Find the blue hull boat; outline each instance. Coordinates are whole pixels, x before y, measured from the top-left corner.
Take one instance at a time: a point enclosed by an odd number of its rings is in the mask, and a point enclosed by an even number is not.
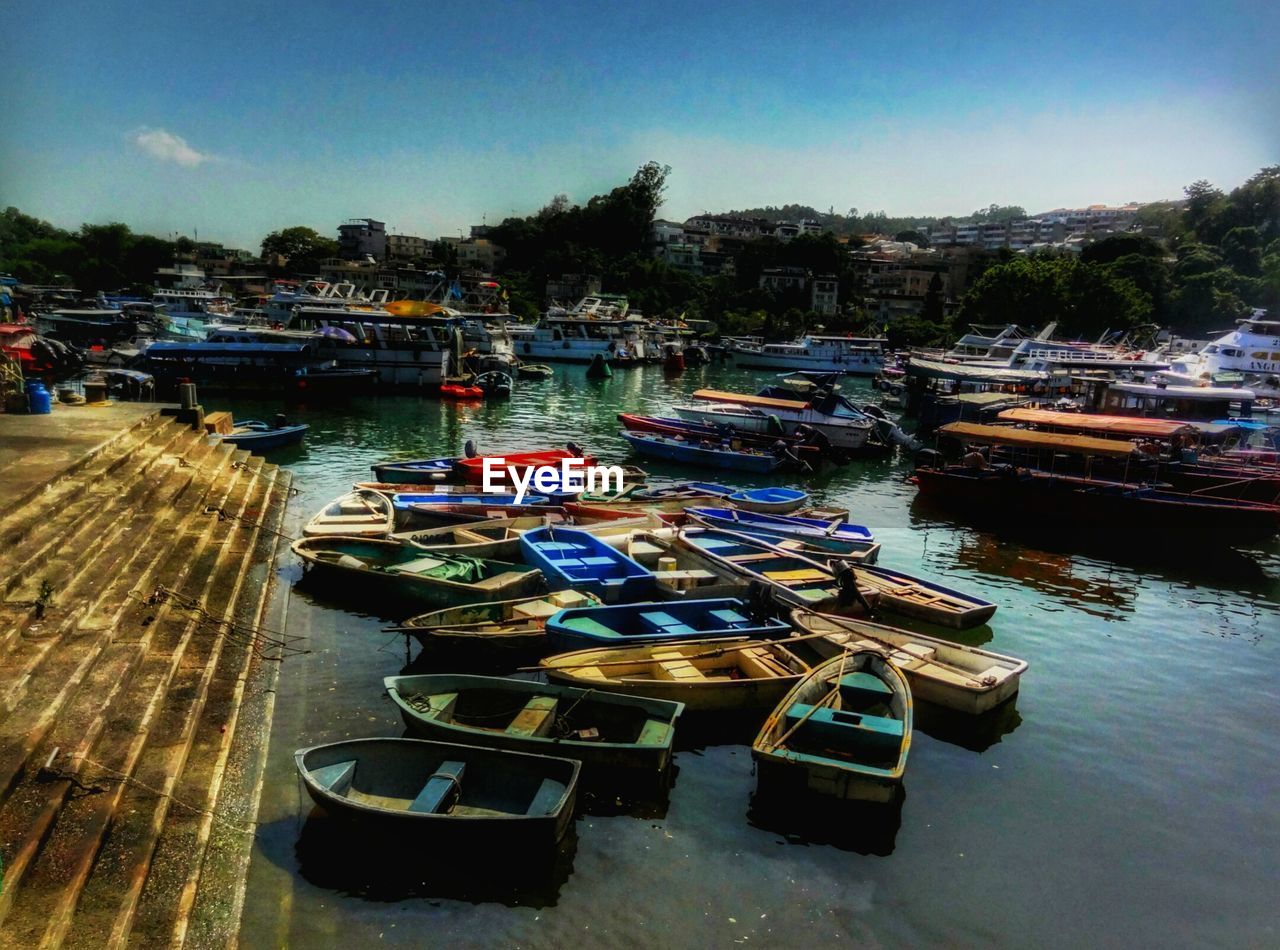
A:
[[[771,514],[785,514],[804,506],[810,499],[809,493],[795,489],[767,487],[742,490],[728,495],[728,500],[736,507],[750,511]]]
[[[672,500],[689,497],[703,497],[707,496],[726,497],[739,489],[714,483],[698,482],[684,482],[658,488],[634,491],[633,496],[635,500]]]
[[[870,530],[863,526],[840,522],[831,522],[818,519],[768,514],[718,507],[688,507],[685,513],[705,526],[800,541],[807,545],[843,554],[859,552],[865,555],[878,550],[879,546]]]
[[[782,464],[782,459],[771,454],[751,451],[735,450],[723,445],[699,444],[648,433],[624,431],[620,435],[630,443],[634,451],[647,457],[686,464],[767,474],[775,471]]]
[[[547,639],[554,650],[565,651],[594,647],[626,647],[658,642],[738,637],[757,639],[773,639],[788,636],[791,627],[783,621],[753,619],[747,606],[742,600],[731,598],[704,599],[624,604],[586,609],[574,608],[562,610],[548,619],[546,626]]]
[[[252,451],[262,451],[300,443],[309,429],[309,425],[303,424],[288,426],[273,426],[263,421],[251,420],[235,424],[233,433],[221,436],[221,441]]]
[[[447,480],[452,477],[456,458],[438,458],[398,462],[380,462],[371,466],[378,480],[385,483],[404,484],[428,484],[434,482]]]
[[[521,537],[521,551],[527,563],[540,569],[552,589],[572,588],[594,593],[607,603],[631,601],[652,596],[656,585],[656,579],[651,571],[593,535],[572,529],[547,526],[527,532]]]

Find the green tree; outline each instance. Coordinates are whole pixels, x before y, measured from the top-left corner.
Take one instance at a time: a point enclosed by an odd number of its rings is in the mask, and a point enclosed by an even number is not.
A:
[[[314,268],[320,260],[337,256],[338,252],[338,241],[323,236],[311,228],[303,226],[294,226],[270,233],[262,240],[261,251],[263,258],[279,255],[287,261],[289,270],[297,273]]]

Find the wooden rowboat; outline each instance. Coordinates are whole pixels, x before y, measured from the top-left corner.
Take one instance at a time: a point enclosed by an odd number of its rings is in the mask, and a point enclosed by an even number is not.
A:
[[[834,656],[847,648],[859,650],[877,650],[888,657],[906,676],[916,700],[973,715],[985,713],[1015,695],[1028,664],[1017,658],[859,619],[828,616],[801,609],[791,612],[792,625],[806,634],[825,634],[823,638],[806,641],[813,648]]]
[[[599,606],[602,602],[592,594],[578,591],[562,591],[544,595],[500,601],[480,602],[433,611],[410,618],[394,629],[415,636],[425,649],[442,651],[486,662],[501,661],[514,665],[543,656],[549,651],[545,628],[548,619],[563,609]]]
[[[548,585],[554,589],[574,588],[592,592],[608,603],[646,598],[652,593],[656,584],[652,572],[593,535],[572,528],[553,528],[549,526],[524,533],[521,539],[521,551],[527,563],[541,570],[546,577]]]
[[[380,492],[369,490],[357,490],[338,497],[324,506],[304,527],[303,534],[307,537],[337,536],[383,538],[393,530],[394,511],[390,498]]]
[[[968,629],[985,623],[996,611],[997,605],[976,596],[959,591],[884,566],[859,564],[855,570],[860,586],[869,587],[879,593],[879,607],[883,610],[954,629]]]
[[[295,752],[296,768],[312,799],[333,816],[399,832],[429,835],[433,842],[453,846],[554,846],[564,835],[573,819],[580,764],[570,759],[403,738],[373,738],[313,746]]]
[[[653,572],[658,596],[664,599],[727,597],[738,597],[743,595],[749,582],[747,578],[706,557],[699,552],[676,544],[673,538],[673,529],[664,528],[650,531],[633,531],[625,539],[627,556]],[[606,538],[607,543],[615,543],[613,538]]]
[[[606,646],[632,646],[645,643],[730,637],[774,638],[784,636],[789,632],[789,624],[776,620],[753,617],[750,607],[741,600],[733,598],[708,598],[668,602],[632,603],[590,608],[564,610],[547,620],[547,635],[552,648],[559,650]]]
[[[550,681],[573,686],[682,702],[689,711],[717,712],[773,708],[811,667],[782,643],[767,641],[699,640],[619,649],[586,649],[542,659],[540,665]]]
[[[549,754],[580,760],[588,771],[582,777],[598,778],[601,772],[620,770],[660,777],[670,764],[674,725],[684,707],[677,703],[516,679],[456,674],[387,677],[383,683],[410,731],[425,737],[520,751]]]
[[[764,724],[751,749],[758,769],[758,787],[762,792],[774,787],[806,787],[811,791],[843,799],[890,802],[901,785],[911,741],[913,713],[911,692],[903,675],[877,651],[845,652],[810,671],[782,700]]]
[[[390,538],[425,550],[507,560],[520,560],[520,537],[527,531],[546,526],[548,522],[546,518],[530,515],[511,518],[500,518],[477,522],[393,534]],[[602,538],[625,537],[638,530],[659,526],[661,522],[653,515],[638,516],[574,528]]]

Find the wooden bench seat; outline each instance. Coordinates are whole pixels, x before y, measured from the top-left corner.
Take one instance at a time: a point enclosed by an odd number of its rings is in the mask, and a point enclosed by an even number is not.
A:
[[[904,732],[902,721],[886,717],[867,715],[846,710],[836,710],[829,707],[820,708],[805,718],[813,706],[802,703],[793,703],[784,716],[786,728],[790,729],[803,720],[794,734],[797,739],[833,748],[849,748],[881,753],[892,751],[901,745]]]
[[[544,737],[549,733],[553,725],[558,704],[558,698],[554,696],[533,696],[507,727],[505,731],[510,735],[526,737]]]
[[[425,813],[444,813],[457,800],[466,763],[458,761],[444,761],[428,780],[421,791],[407,809],[412,812]]]

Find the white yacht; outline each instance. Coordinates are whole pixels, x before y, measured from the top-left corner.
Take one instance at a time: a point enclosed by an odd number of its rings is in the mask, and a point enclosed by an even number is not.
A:
[[[1160,375],[1171,382],[1202,386],[1221,380],[1240,381],[1258,396],[1280,397],[1280,318],[1272,317],[1265,311],[1256,309],[1250,317],[1239,321],[1236,329],[1214,340],[1197,353],[1174,358],[1168,370]]]
[[[742,367],[820,372],[872,376],[878,375],[884,368],[883,340],[876,338],[859,338],[839,336],[808,335],[794,343],[738,344],[731,350],[735,363]]]
[[[315,333],[323,340],[317,351],[323,358],[337,360],[343,367],[377,370],[379,383],[393,386],[419,388],[437,388],[457,367],[464,347],[460,320],[446,317],[401,316],[381,309],[299,305],[294,308],[288,324],[289,329]]]
[[[166,319],[166,333],[177,338],[204,340],[210,330],[222,324],[232,312],[234,305],[233,299],[215,290],[203,289],[176,288],[167,290],[157,290],[152,297],[152,302],[163,314]]]
[[[549,360],[556,361],[591,362],[597,354],[614,364],[642,361],[648,356],[645,337],[649,322],[637,314],[629,312],[627,298],[616,295],[597,294],[587,296],[571,309],[553,308],[531,329],[510,327],[515,355],[526,361]]]

